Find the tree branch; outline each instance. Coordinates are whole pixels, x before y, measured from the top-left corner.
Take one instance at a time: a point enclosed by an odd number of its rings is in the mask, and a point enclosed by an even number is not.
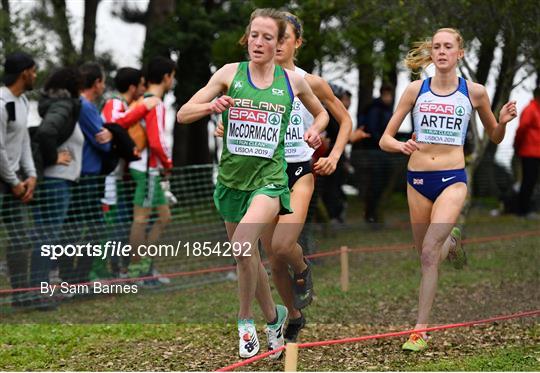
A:
[[[476,82],[477,80],[475,72],[473,70],[469,64],[465,57],[462,60],[462,67],[461,66],[460,69],[462,72],[463,75],[463,71],[462,68],[463,67],[466,69],[468,74],[472,81]]]
[[[118,10],[113,10],[112,15],[119,18],[128,23],[146,24],[147,14],[146,9],[142,10],[135,8],[131,8],[128,4],[130,3],[126,3]]]
[[[50,0],[53,6],[54,12],[53,28],[60,38],[61,40],[61,57],[63,65],[70,65],[75,63],[77,59],[77,53],[75,50],[69,30],[69,25],[65,0]]]
[[[532,70],[529,74],[529,72],[525,74],[521,80],[515,84],[511,86],[510,92],[511,91],[522,84],[524,81],[530,78],[530,73],[532,73]]]

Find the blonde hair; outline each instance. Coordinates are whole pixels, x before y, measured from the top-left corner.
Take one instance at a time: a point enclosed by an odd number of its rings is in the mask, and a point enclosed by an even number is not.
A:
[[[451,28],[440,28],[434,33],[432,37],[418,42],[413,43],[413,47],[408,53],[404,60],[406,67],[414,71],[423,69],[432,63],[431,54],[432,44],[432,40],[435,35],[440,32],[447,32],[455,35],[458,46],[460,50],[464,48],[464,40],[461,34],[457,29]]]
[[[239,39],[239,44],[243,46],[247,46],[248,39],[251,29],[251,25],[254,19],[260,17],[265,18],[269,18],[273,19],[276,23],[278,27],[278,41],[280,41],[284,38],[286,31],[287,24],[287,20],[283,12],[276,9],[270,8],[261,8],[254,10],[251,14],[249,23],[246,27],[244,35]]]

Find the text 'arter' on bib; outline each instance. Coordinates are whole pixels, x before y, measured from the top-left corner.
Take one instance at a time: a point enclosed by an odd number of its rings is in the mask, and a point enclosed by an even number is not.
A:
[[[466,82],[463,78],[459,78],[458,88],[452,94],[443,96],[433,93],[430,88],[431,78],[424,80],[413,110],[413,115],[414,129],[416,133],[417,141],[422,143],[454,145],[459,146],[464,144],[468,126],[473,109],[470,100]]]

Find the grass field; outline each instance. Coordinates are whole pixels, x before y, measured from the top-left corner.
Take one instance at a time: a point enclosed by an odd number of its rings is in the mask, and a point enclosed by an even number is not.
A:
[[[62,304],[57,311],[3,314],[0,329],[0,370],[160,370],[213,370],[238,361],[235,319],[237,303],[235,282],[218,282],[181,291],[164,292],[146,291],[134,296],[98,297]],[[447,371],[451,370],[480,371],[540,371],[540,325],[537,317],[433,333],[429,350],[421,354],[403,354],[400,349],[403,338],[399,338],[301,350],[298,370],[334,371],[363,370]],[[301,335],[300,342],[352,337],[408,329],[414,324],[420,274],[417,254],[412,249],[403,251],[351,254],[350,291],[344,294],[339,287],[339,256],[317,261],[314,271],[317,298],[305,312],[309,323]],[[467,245],[469,265],[460,271],[446,264],[441,268],[440,284],[432,315],[433,325],[473,320],[540,308],[540,235]],[[386,228],[373,231],[351,218],[351,226],[330,237],[316,236],[317,247],[320,251],[345,245],[356,247],[410,242],[410,234],[405,224],[407,215],[402,211],[386,218]],[[538,222],[522,220],[512,217],[489,217],[484,209],[476,209],[471,216],[466,231],[468,237],[501,235],[523,231],[539,230]],[[264,360],[248,366],[244,370],[283,371],[283,362]],[[261,314],[255,306],[258,331],[262,346],[266,343]]]

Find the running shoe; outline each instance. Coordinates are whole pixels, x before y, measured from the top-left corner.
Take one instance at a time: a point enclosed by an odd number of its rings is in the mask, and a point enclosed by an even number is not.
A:
[[[451,232],[450,235],[455,245],[453,249],[449,252],[448,259],[456,269],[462,269],[467,262],[466,254],[462,245],[461,232],[460,228],[454,227]]]
[[[409,338],[402,346],[402,350],[407,351],[411,351],[418,352],[427,349],[428,345],[426,341],[422,336],[421,334],[417,333],[412,333]]]
[[[289,321],[285,331],[284,337],[286,342],[296,342],[300,331],[304,328],[306,324],[306,320],[302,312],[300,317],[296,319],[289,319]]]
[[[286,307],[282,305],[276,305],[277,318],[277,322],[271,325],[267,323],[266,330],[267,337],[268,343],[268,347],[269,351],[277,349],[284,345],[284,328],[288,315],[288,311]],[[269,356],[272,359],[277,359],[281,357],[282,351],[276,353]]]
[[[157,277],[156,280],[160,283],[164,285],[169,285],[171,282],[170,278],[160,276],[161,274],[158,270],[154,268],[152,271],[152,275]]]
[[[255,356],[259,351],[260,347],[255,326],[253,320],[239,320],[238,323],[239,345],[239,356],[242,358],[249,358]]]
[[[129,264],[128,271],[128,278],[134,278],[150,276],[151,274],[152,260],[146,257],[142,257],[138,262],[133,262]]]
[[[302,273],[298,274],[294,274],[293,280],[294,302],[294,307],[299,310],[300,310],[310,305],[313,299],[313,291],[312,270],[312,266],[311,262],[304,258],[307,267]]]

